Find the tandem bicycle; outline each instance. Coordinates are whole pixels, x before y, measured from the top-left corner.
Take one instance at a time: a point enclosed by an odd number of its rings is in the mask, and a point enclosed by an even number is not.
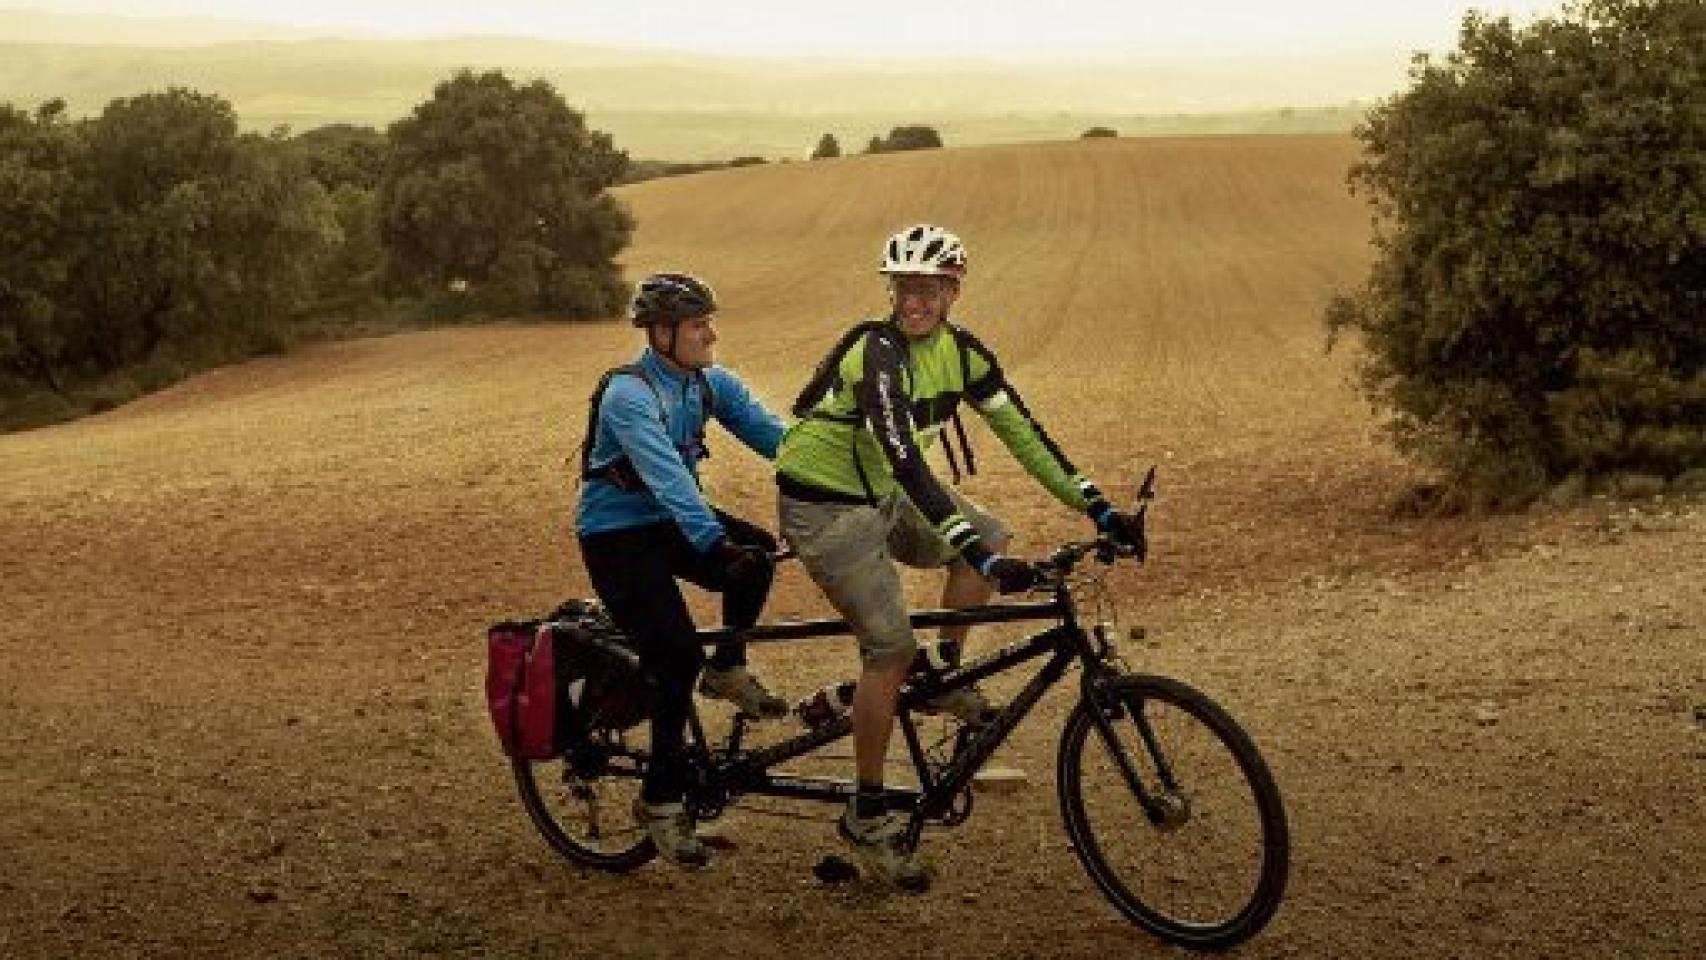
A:
[[[1048,625],[1024,639],[941,671],[915,673],[901,690],[896,718],[916,776],[916,786],[889,786],[887,805],[909,816],[904,844],[915,850],[925,826],[955,827],[972,814],[974,777],[1050,689],[1074,674],[1079,696],[1062,726],[1055,762],[1059,811],[1072,849],[1095,885],[1126,919],[1168,943],[1199,950],[1221,950],[1245,941],[1266,926],[1280,904],[1288,879],[1289,833],[1280,790],[1253,741],[1227,712],[1204,694],[1179,680],[1133,670],[1118,653],[1112,620],[1086,617],[1112,613],[1104,581],[1112,564],[1143,558],[1104,536],[1091,541],[1063,543],[1038,564],[1044,581],[1028,598],[968,608],[914,611],[913,629],[1040,621]],[[594,730],[564,755],[543,760],[512,759],[514,776],[530,819],[556,851],[578,865],[621,874],[654,859],[656,850],[628,813],[649,761],[642,730]],[[749,745],[750,717],[735,713],[725,736],[710,737],[695,705],[688,728],[689,787],[684,801],[698,822],[713,821],[745,796],[845,804],[856,790],[851,780],[791,773],[789,765],[850,736],[852,717],[844,712],[777,743]],[[927,744],[915,716],[936,696],[1042,661],[1020,691],[985,724],[962,727],[939,743]],[[800,640],[851,634],[846,621],[825,619],[759,625],[745,632],[748,642]],[[706,645],[730,638],[726,629],[700,630]],[[1151,490],[1152,470],[1139,501]]]

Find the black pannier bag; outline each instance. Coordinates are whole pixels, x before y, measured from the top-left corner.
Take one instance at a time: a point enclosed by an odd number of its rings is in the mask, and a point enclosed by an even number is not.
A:
[[[562,604],[545,619],[500,621],[488,630],[487,698],[490,714],[505,752],[520,759],[543,759],[567,753],[599,733],[627,730],[647,717],[650,685],[635,654],[597,601],[575,599]]]
[[[621,731],[634,727],[648,717],[651,684],[628,640],[596,600],[574,598],[559,606],[549,617],[555,648],[555,663],[560,717],[568,717],[568,725],[559,722],[560,747],[569,745],[560,740],[565,732],[578,737],[601,731]]]

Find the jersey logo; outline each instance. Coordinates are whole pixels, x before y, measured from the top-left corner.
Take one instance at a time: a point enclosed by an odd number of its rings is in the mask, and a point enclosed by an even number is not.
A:
[[[900,409],[893,396],[892,377],[886,371],[878,373],[878,394],[882,399],[884,426],[888,432],[892,455],[898,460],[905,460],[909,455],[906,443],[903,438],[899,420]]]

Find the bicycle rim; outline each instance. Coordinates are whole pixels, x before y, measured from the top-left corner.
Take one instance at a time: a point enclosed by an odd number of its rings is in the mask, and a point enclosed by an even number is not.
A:
[[[512,758],[512,767],[522,802],[531,820],[554,850],[576,864],[613,872],[628,872],[651,860],[657,852],[643,829],[636,822],[632,808],[643,786],[631,757],[617,757],[621,764],[573,763],[561,758],[533,761]]]
[[[1224,710],[1187,685],[1164,678],[1141,676],[1116,680],[1109,692],[1116,706],[1106,713],[1117,748],[1159,809],[1147,811],[1129,784],[1088,702],[1081,702],[1070,715],[1061,742],[1058,783],[1062,813],[1077,856],[1102,892],[1129,920],[1169,942],[1194,949],[1221,950],[1250,938],[1270,920],[1282,897],[1288,869],[1289,838],[1280,796],[1269,771],[1250,740]]]

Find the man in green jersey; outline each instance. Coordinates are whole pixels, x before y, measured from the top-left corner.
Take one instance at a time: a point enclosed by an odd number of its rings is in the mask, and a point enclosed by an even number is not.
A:
[[[1090,516],[1102,532],[1135,544],[1142,530],[1134,518],[1113,508],[1094,484],[1080,474],[1030,414],[987,347],[947,319],[966,269],[965,249],[955,234],[921,223],[888,239],[880,272],[889,278],[889,317],[862,325],[847,337],[802,397],[799,419],[785,434],[776,458],[781,530],[816,583],[851,625],[860,642],[862,670],[853,703],[855,763],[859,791],[838,823],[838,833],[876,873],[906,889],[923,890],[928,876],[903,845],[905,822],[883,809],[883,772],[898,694],[919,649],[910,627],[905,593],[893,559],[914,567],[948,569],[941,604],[954,609],[987,603],[994,590],[1013,594],[1036,586],[1040,574],[1031,563],[1001,554],[1011,536],[993,516],[934,477],[923,456],[963,400],[968,400],[1024,468],[1061,502]],[[936,705],[972,723],[987,715],[991,708],[975,691]],[[942,649],[957,651],[968,628],[944,628]]]

